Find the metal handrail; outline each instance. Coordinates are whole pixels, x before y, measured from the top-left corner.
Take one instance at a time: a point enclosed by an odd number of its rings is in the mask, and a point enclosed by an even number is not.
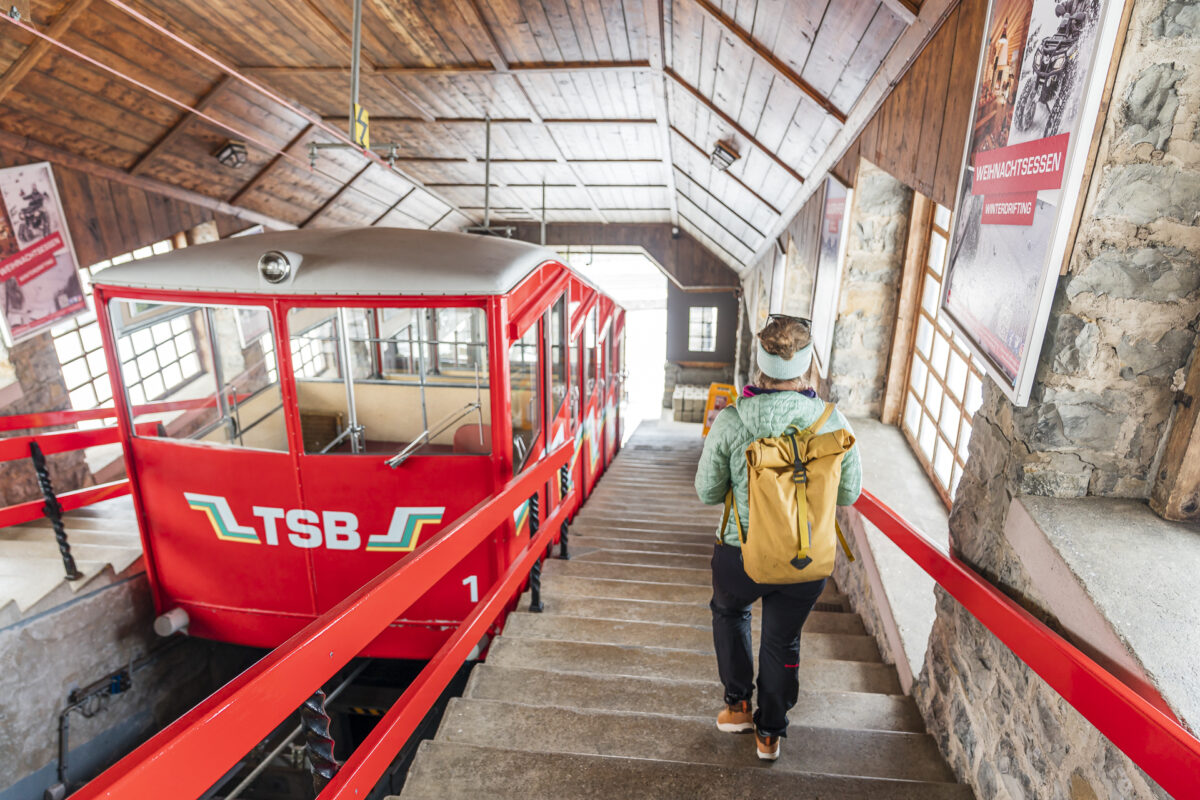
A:
[[[504,488],[460,517],[457,521],[374,578],[73,795],[78,800],[161,796],[164,791],[180,797],[199,797],[314,692],[453,569],[512,514],[513,509],[542,487],[570,457],[575,447],[569,441],[505,484]],[[320,795],[324,797],[364,797],[397,752],[396,741],[405,741],[479,638],[508,602],[508,597],[531,563],[544,555],[547,540],[565,520],[568,504],[562,503],[544,523],[540,535],[477,606]]]
[[[467,404],[462,408],[447,415],[437,422],[433,428],[424,430],[411,442],[400,451],[385,461],[386,465],[394,469],[400,466],[427,442],[442,433],[455,423],[472,412],[483,407],[481,403],[477,401]]]
[[[1021,660],[1174,798],[1200,798],[1200,741],[1179,724],[994,587],[956,557],[948,554],[871,493],[864,490],[854,507],[986,627]]]

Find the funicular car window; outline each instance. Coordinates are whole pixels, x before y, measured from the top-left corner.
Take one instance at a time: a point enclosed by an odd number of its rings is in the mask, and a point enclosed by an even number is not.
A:
[[[585,397],[590,397],[595,389],[597,353],[597,310],[593,307],[586,319],[584,327],[584,373]]]
[[[133,411],[133,423],[159,422],[158,437],[199,441],[213,444],[279,451],[288,449],[270,313],[267,308],[254,306],[211,306],[153,303],[115,299],[108,305],[120,363],[119,380]]]
[[[310,454],[448,455],[455,454],[485,454],[491,451],[490,410],[485,312],[477,308],[329,308],[303,307],[288,311],[288,326],[304,448]]]
[[[566,344],[568,333],[566,325],[566,298],[565,293],[551,308],[548,330],[550,373],[550,399],[551,419],[556,418],[567,396],[566,376],[567,366],[567,349]]]
[[[511,418],[513,442],[513,463],[514,473],[519,472],[529,460],[540,429],[539,380],[538,366],[539,362],[538,344],[539,326],[535,323],[520,340],[513,342],[509,349]]]

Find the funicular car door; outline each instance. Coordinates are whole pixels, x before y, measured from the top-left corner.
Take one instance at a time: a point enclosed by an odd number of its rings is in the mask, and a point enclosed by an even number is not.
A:
[[[623,360],[624,332],[624,310],[616,309],[613,314],[609,335],[606,339],[606,373],[607,381],[606,390],[607,396],[606,403],[605,446],[606,460],[609,464],[615,456],[620,444],[620,411],[624,388]]]
[[[277,523],[296,547],[309,551],[317,611],[325,611],[489,495],[501,478],[492,460],[504,425],[493,425],[492,409],[497,407],[496,352],[488,346],[495,335],[496,298],[438,298],[381,300],[295,299],[283,309],[287,338],[284,371],[296,377],[289,403],[296,444],[302,503],[294,509],[281,510]],[[369,655],[408,658],[428,658],[448,634],[448,622],[462,620],[499,574],[500,564],[492,541],[486,540],[369,647]]]
[[[316,611],[308,579],[309,563],[304,550],[291,546],[273,523],[274,509],[293,509],[301,506],[285,420],[271,302],[240,297],[97,288],[95,293],[115,400],[125,434],[127,467],[133,483],[148,571],[159,612],[181,606],[188,614],[193,635],[258,646],[274,647],[305,624]]]
[[[600,427],[600,392],[598,327],[599,303],[594,301],[586,315],[583,331],[583,376],[582,380],[583,402],[583,421],[584,429],[581,460],[583,465],[583,485],[590,496],[601,470],[600,457],[600,438],[602,434]]]

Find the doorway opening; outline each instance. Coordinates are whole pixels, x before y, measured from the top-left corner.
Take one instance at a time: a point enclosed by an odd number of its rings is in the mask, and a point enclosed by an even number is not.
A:
[[[626,309],[626,359],[625,404],[621,411],[625,421],[624,438],[628,439],[642,420],[660,420],[665,379],[667,317],[667,278],[658,266],[642,252],[605,252],[568,248],[561,253],[565,261]]]

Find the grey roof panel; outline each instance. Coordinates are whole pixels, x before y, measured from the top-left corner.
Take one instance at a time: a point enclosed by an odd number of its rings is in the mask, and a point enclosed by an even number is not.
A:
[[[510,290],[539,265],[558,258],[553,251],[527,242],[477,235],[395,228],[363,228],[357,229],[301,230],[236,237],[113,266],[99,272],[92,282],[103,286],[157,289],[296,295],[447,295],[502,294]],[[273,285],[258,275],[258,257],[271,249],[297,254],[302,258],[290,281]]]

